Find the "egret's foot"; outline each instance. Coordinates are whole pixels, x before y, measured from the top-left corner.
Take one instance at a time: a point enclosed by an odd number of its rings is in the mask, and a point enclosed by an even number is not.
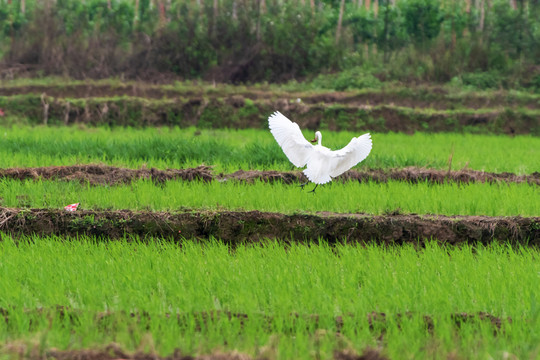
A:
[[[299,184],[299,188],[300,186],[303,191],[304,187],[310,182],[305,182],[307,183]]]
[[[318,186],[318,184],[315,184],[317,185],[313,188],[314,189],[308,192],[315,193],[315,191]]]

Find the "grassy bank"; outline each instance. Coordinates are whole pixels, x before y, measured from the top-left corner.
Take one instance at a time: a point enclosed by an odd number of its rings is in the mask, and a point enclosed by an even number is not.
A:
[[[86,237],[73,242],[68,239],[35,237],[13,240],[3,234],[0,249],[3,255],[0,305],[9,315],[9,320],[0,322],[0,336],[4,345],[16,341],[36,346],[35,340],[39,339],[39,350],[54,347],[61,349],[91,347],[114,342],[129,350],[141,349],[167,355],[177,348],[186,354],[193,354],[237,350],[254,356],[264,354],[277,358],[312,358],[314,354],[327,359],[337,350],[347,348],[360,352],[366,347],[382,347],[383,353],[391,358],[413,357],[417,358],[498,356],[505,352],[521,357],[533,356],[538,349],[537,344],[538,309],[535,305],[540,293],[536,284],[539,270],[538,251],[534,249],[512,249],[503,246],[444,248],[429,244],[422,250],[406,247],[295,245],[285,246],[276,243],[238,248],[233,251],[218,242],[204,245],[186,242],[178,245],[157,241],[146,244],[122,242],[99,244]],[[451,315],[457,312],[487,312],[502,319],[501,332],[488,321],[473,320],[461,322],[459,327]],[[211,311],[239,313],[247,317],[218,317],[201,322],[200,313]],[[386,314],[385,321],[369,323],[367,315],[373,312]],[[61,316],[57,306],[62,306],[70,316]],[[432,318],[431,330],[426,323],[424,316]],[[342,325],[336,325],[337,316],[342,316]],[[410,316],[396,317],[409,312]]]
[[[283,153],[268,130],[216,130],[168,128],[149,128],[145,129],[123,128],[32,127],[0,127],[1,144],[0,151],[0,168],[100,163],[135,168],[143,166],[161,168],[175,168],[194,167],[202,164],[215,165],[214,172],[233,172],[239,169],[290,170],[294,168]],[[502,136],[458,134],[430,134],[418,133],[411,135],[388,133],[374,133],[373,137],[373,151],[357,168],[394,168],[412,166],[442,169],[448,169],[450,156],[453,170],[465,168],[494,172],[510,172],[518,174],[530,174],[540,169],[540,138],[529,136],[506,137]],[[323,131],[323,145],[335,149],[345,146],[353,136],[358,136],[362,132],[341,132]],[[313,136],[313,132],[305,130],[304,135],[310,140]]]

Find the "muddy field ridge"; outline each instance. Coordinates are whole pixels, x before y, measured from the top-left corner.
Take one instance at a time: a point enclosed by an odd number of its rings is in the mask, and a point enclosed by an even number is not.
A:
[[[523,106],[531,109],[540,108],[540,96],[533,94],[521,95],[507,91],[501,90],[487,92],[453,93],[441,86],[426,86],[395,88],[336,91],[329,89],[294,91],[253,87],[220,86],[215,88],[208,85],[195,85],[178,87],[170,85],[154,85],[146,83],[129,82],[116,84],[91,83],[12,85],[3,86],[0,90],[0,96],[35,95],[44,95],[56,98],[103,98],[125,96],[153,99],[188,97],[240,97],[251,100],[274,98],[289,98],[293,101],[299,100],[308,104],[326,103],[331,104],[368,105],[393,104],[398,106],[441,109],[451,109],[459,107],[474,109],[507,106]]]
[[[131,169],[100,164],[82,165],[0,169],[0,178],[19,180],[51,180],[76,181],[93,185],[116,185],[127,184],[140,179],[147,179],[159,184],[173,180],[196,181],[217,181],[221,182],[234,181],[249,183],[260,181],[271,183],[276,182],[287,184],[303,183],[308,180],[301,171],[275,171],[241,170],[228,174],[214,172],[211,166],[202,165],[196,168],[170,169],[163,170],[152,168]],[[494,173],[464,169],[452,171],[413,167],[390,169],[349,170],[332,181],[345,182],[351,181],[364,182],[375,182],[382,183],[390,181],[405,181],[413,183],[427,182],[435,184],[454,183],[466,184],[475,182],[484,183],[526,183],[540,186],[540,171],[527,175],[518,175],[511,173]]]
[[[540,246],[540,217],[521,217],[457,216],[402,214],[375,215],[358,213],[344,214],[323,212],[287,214],[255,211],[211,211],[188,209],[176,212],[164,212],[117,210],[79,210],[71,212],[63,209],[52,209],[12,208],[0,207],[0,231],[11,235],[70,236],[86,235],[94,237],[99,241],[112,241],[119,239],[150,241],[156,237],[175,242],[196,240],[201,241],[216,239],[232,246],[263,243],[275,239],[285,242],[316,243],[322,241],[332,244],[363,244],[406,245],[422,246],[428,242],[436,241],[440,244],[450,246],[466,244],[513,244],[523,246]]]

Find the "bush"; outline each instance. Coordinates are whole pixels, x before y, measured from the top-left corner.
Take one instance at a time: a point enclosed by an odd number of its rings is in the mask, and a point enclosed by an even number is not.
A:
[[[376,68],[379,74],[391,80],[445,82],[464,73],[463,82],[479,88],[528,84],[531,74],[515,71],[514,63],[524,70],[527,66],[536,66],[540,57],[540,1],[519,1],[515,10],[504,0],[493,0],[493,10],[487,4],[483,26],[478,23],[479,2],[467,13],[463,4],[430,0],[379,1],[379,12],[358,5],[357,1],[347,1],[339,33],[338,28],[340,2],[335,0],[305,1],[301,2],[220,0],[216,1],[160,0],[140,0],[136,9],[134,0],[86,0],[26,1],[26,12],[21,11],[21,1],[0,1],[0,68],[28,68],[36,74],[69,76],[77,78],[98,78],[116,76],[131,78],[168,79],[172,77],[188,79],[200,78],[218,82],[281,82],[351,68],[341,75],[327,75],[316,78],[315,82],[327,88],[339,90],[380,87],[380,82],[366,70]]]
[[[537,93],[540,93],[540,74],[538,74],[533,77],[528,85],[529,89],[530,88]]]
[[[404,21],[407,32],[417,44],[425,44],[426,40],[434,39],[438,34],[440,30],[440,26],[443,20],[442,14],[437,0],[410,0],[404,2],[402,7],[405,21]]]
[[[474,73],[467,73],[462,75],[462,81],[463,85],[473,86],[478,89],[489,89],[501,87],[502,83],[500,74],[496,72],[478,72]]]

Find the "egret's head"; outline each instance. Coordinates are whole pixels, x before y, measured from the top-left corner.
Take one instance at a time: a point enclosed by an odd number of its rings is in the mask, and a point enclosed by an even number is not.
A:
[[[321,139],[321,135],[320,131],[317,131],[315,134],[315,138],[310,142],[315,143]]]

